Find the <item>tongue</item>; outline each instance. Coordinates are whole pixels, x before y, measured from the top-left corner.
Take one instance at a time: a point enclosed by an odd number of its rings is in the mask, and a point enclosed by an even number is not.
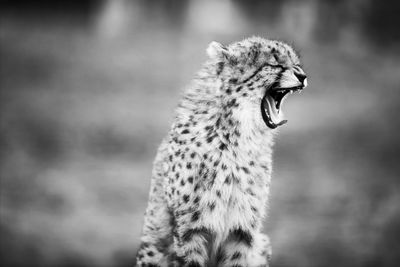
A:
[[[281,125],[287,122],[287,120],[283,120],[283,112],[277,109],[275,105],[275,101],[271,96],[267,96],[265,100],[269,116],[270,116],[270,118],[275,125]]]

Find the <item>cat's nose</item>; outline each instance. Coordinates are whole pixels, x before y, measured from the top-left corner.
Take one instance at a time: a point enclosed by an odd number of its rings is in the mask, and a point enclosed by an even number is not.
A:
[[[296,73],[295,71],[295,75],[300,82],[304,84],[304,80],[308,77],[306,75],[301,73]]]
[[[301,84],[305,87],[307,86],[307,77],[305,73],[300,67],[296,66],[294,69],[294,74]]]

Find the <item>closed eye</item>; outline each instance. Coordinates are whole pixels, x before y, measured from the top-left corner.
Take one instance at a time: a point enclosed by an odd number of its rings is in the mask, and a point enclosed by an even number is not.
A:
[[[282,71],[286,69],[283,65],[277,64],[276,65],[268,63],[265,63],[256,70],[247,78],[241,83],[245,83],[252,79],[255,76],[267,66],[274,68],[280,68]]]

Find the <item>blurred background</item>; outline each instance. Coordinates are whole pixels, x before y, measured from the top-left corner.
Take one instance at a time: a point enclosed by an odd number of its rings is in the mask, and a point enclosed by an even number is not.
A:
[[[273,242],[273,267],[367,266],[397,266],[400,262],[400,149],[399,133],[400,93],[400,2],[395,0],[311,1],[228,1],[145,0],[137,1],[118,0],[100,1],[8,1],[0,0],[0,216],[0,266],[133,266],[148,194],[152,161],[159,143],[168,130],[181,91],[206,59],[205,49],[212,39],[226,44],[254,35],[285,40],[296,45],[309,78],[309,86],[303,94],[291,97],[284,105],[289,123],[281,128],[276,142],[270,217],[264,225]]]

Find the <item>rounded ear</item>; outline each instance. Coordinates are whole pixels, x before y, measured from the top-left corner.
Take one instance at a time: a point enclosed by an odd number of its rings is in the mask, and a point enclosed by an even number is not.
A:
[[[207,53],[210,58],[213,59],[221,59],[219,60],[229,59],[230,57],[230,55],[228,50],[226,47],[219,43],[214,41],[212,41],[209,45],[207,49]]]

